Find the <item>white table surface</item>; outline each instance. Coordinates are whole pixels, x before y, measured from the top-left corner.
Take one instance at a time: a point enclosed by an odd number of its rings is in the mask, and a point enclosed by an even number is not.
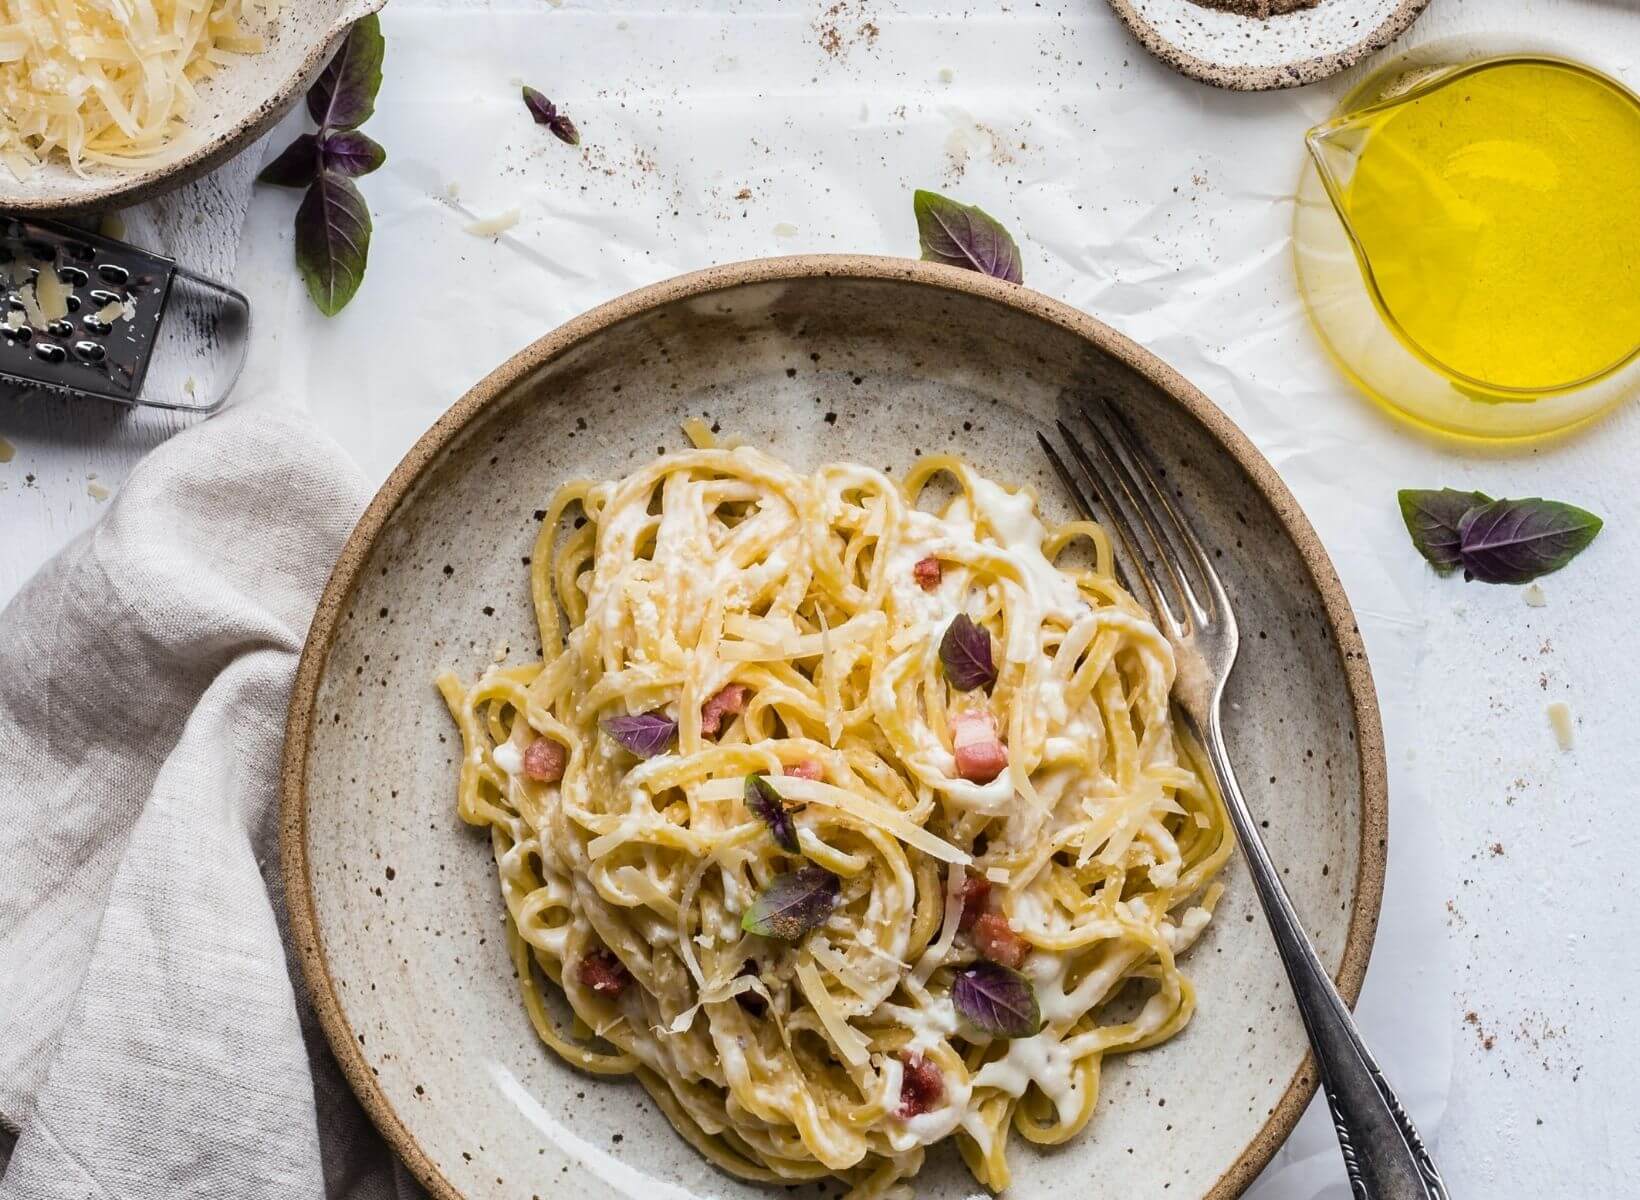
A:
[[[385,17],[389,77],[371,130],[389,146],[390,166],[363,186],[377,215],[371,270],[355,306],[331,323],[311,312],[289,260],[290,197],[249,188],[262,149],[127,218],[129,236],[242,286],[256,309],[252,366],[241,401],[303,407],[378,479],[458,392],[526,341],[588,305],[681,270],[753,255],[843,249],[914,254],[909,190],[927,185],[985,205],[1022,235],[1028,282],[1103,317],[1177,364],[1244,425],[1294,487],[1337,562],[1374,655],[1400,664],[1380,689],[1392,755],[1392,841],[1412,829],[1421,846],[1399,846],[1401,914],[1380,939],[1360,1016],[1391,1074],[1438,1075],[1440,1086],[1418,1100],[1454,1196],[1628,1195],[1640,1173],[1640,1026],[1629,1015],[1640,993],[1640,955],[1628,939],[1640,842],[1636,784],[1621,755],[1638,744],[1630,701],[1640,636],[1624,599],[1640,588],[1640,410],[1632,406],[1570,441],[1497,458],[1424,443],[1368,411],[1295,326],[1282,234],[1291,173],[1250,188],[1235,159],[1255,151],[1296,169],[1298,133],[1337,98],[1344,80],[1278,97],[1231,96],[1167,76],[1094,0],[1019,7],[846,2],[843,55],[819,49],[829,3],[646,4],[533,0],[466,6],[468,44],[443,42],[459,0],[396,0]],[[104,508],[97,497],[182,420],[35,398],[0,400],[0,432],[17,452],[0,470],[0,602]],[[1583,560],[1544,583],[1548,606],[1526,607],[1518,590],[1436,580],[1411,553],[1393,513],[1393,487],[1447,485],[1568,499],[1599,511],[1609,523]],[[1482,4],[1437,0],[1408,40],[1495,27],[1554,38],[1640,85],[1640,10],[1622,0]],[[484,278],[535,261],[547,282],[537,299],[434,355],[382,326],[388,287],[423,280],[423,308],[483,294]],[[515,157],[516,75],[563,101],[588,136],[584,154]],[[1260,1196],[1343,1195],[1332,1160],[1261,1185]],[[527,219],[509,239],[466,239],[460,222],[520,203]],[[1577,718],[1575,750],[1557,752],[1544,713],[1553,699],[1567,700]],[[1145,123],[1202,127],[1202,146],[1151,145]],[[1260,238],[1243,272],[1220,248],[1244,232]],[[1236,329],[1238,309],[1266,304],[1275,330]],[[832,137],[819,103],[847,110],[854,141]],[[1119,173],[1113,163],[1153,153],[1158,181]],[[1014,83],[1065,104],[1019,112]],[[776,110],[772,135],[740,99],[749,94]],[[1285,348],[1256,362],[1251,344],[1267,334]],[[1166,197],[1196,183],[1182,216]],[[878,104],[899,90],[912,113]]]

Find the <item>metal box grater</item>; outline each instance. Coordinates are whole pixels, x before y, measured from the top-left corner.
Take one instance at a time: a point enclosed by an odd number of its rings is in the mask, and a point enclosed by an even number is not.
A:
[[[111,401],[201,412],[210,412],[221,406],[242,367],[248,343],[249,305],[241,293],[181,268],[173,261],[114,240],[55,223],[0,217],[0,377],[22,384]],[[48,271],[61,286],[40,279]]]

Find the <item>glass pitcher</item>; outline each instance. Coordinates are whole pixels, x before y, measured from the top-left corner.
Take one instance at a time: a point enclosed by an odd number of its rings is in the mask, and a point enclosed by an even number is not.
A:
[[[1432,259],[1419,258],[1416,237],[1385,242],[1379,220],[1376,242],[1352,221],[1351,191],[1366,150],[1406,105],[1427,106],[1414,120],[1432,122],[1435,105],[1469,100],[1478,73],[1506,64],[1535,64],[1551,74],[1578,72],[1581,87],[1594,80],[1617,98],[1609,112],[1634,123],[1635,145],[1640,145],[1640,96],[1594,69],[1546,54],[1506,54],[1464,62],[1432,61],[1407,58],[1374,76],[1345,98],[1336,117],[1310,130],[1305,139],[1310,153],[1297,196],[1293,233],[1300,293],[1324,344],[1350,380],[1396,415],[1446,435],[1489,441],[1533,439],[1591,420],[1640,389],[1640,326],[1626,300],[1607,324],[1571,326],[1588,333],[1595,357],[1576,364],[1569,350],[1558,372],[1544,367],[1544,377],[1504,377],[1508,372],[1488,370],[1486,355],[1465,359],[1440,338],[1412,327],[1404,316],[1426,286],[1427,307],[1448,312],[1448,326],[1475,313],[1477,305],[1446,304],[1436,260],[1449,274],[1481,260],[1441,232]],[[1377,176],[1401,169],[1424,172],[1406,191],[1452,205],[1438,215],[1484,246],[1487,212],[1475,217],[1473,229],[1464,229],[1464,196],[1439,190],[1446,184],[1427,163],[1414,163],[1393,140],[1378,146]],[[1507,128],[1497,141],[1474,144],[1475,153],[1493,158],[1478,169],[1504,173],[1540,167],[1511,142]],[[1558,345],[1552,326],[1527,307],[1503,304],[1492,307],[1527,326],[1550,348]],[[1639,177],[1629,193],[1634,204],[1598,206],[1601,213],[1627,208],[1631,221],[1640,197]],[[1492,330],[1469,328],[1467,344],[1485,347]],[[1575,236],[1553,253],[1575,254]],[[1519,186],[1531,188],[1542,181],[1525,177]],[[1544,120],[1559,121],[1559,114],[1550,109]],[[1406,220],[1423,219],[1409,208]]]

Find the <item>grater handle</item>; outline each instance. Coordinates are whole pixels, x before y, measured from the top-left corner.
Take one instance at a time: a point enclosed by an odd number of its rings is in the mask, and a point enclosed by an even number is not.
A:
[[[250,307],[246,297],[238,291],[180,267],[175,269],[138,404],[202,414],[213,412],[222,407],[242,370],[249,347]]]

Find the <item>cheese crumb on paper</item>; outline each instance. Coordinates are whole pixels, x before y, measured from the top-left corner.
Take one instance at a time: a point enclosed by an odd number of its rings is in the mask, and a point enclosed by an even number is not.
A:
[[[1551,702],[1547,707],[1548,720],[1560,751],[1570,751],[1573,747],[1573,718],[1569,707],[1565,702]]]
[[[473,221],[463,228],[466,233],[480,237],[489,237],[499,235],[517,225],[521,217],[521,209],[514,207],[492,217]]]

